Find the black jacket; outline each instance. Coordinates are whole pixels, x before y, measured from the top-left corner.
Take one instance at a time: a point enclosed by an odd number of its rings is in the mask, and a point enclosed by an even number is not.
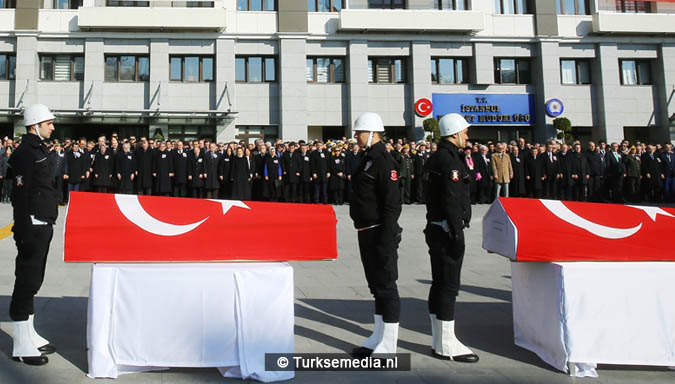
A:
[[[284,152],[282,164],[283,168],[284,176],[284,181],[289,184],[296,184],[300,182],[300,177],[296,175],[301,171],[303,161],[302,156],[298,150],[292,152],[288,151]]]
[[[185,184],[187,181],[187,169],[188,151],[184,148],[181,153],[176,149],[171,152],[173,164],[174,175],[173,182],[176,184]]]
[[[94,178],[93,179],[93,185],[96,186],[106,187],[112,185],[112,179],[114,171],[114,167],[115,157],[110,149],[106,149],[105,153],[97,152],[95,156],[93,167]]]
[[[308,151],[304,154],[299,152],[301,164],[300,173],[301,173],[300,180],[302,182],[308,183],[312,181],[311,155],[312,154]]]
[[[589,169],[588,169],[590,177],[603,177],[605,173],[605,158],[601,153],[593,151],[594,152],[586,151],[585,153],[586,159],[588,163]]]
[[[204,185],[204,180],[199,176],[204,174],[204,161],[203,154],[195,155],[193,151],[188,154],[187,171],[187,175],[193,177],[189,182],[191,188],[202,188]]]
[[[545,166],[544,161],[548,161],[539,153],[536,157],[532,156],[527,157],[525,161],[525,178],[529,177],[529,184],[531,188],[535,190],[542,189],[542,177],[545,176]]]
[[[357,172],[352,176],[353,190],[350,206],[350,215],[357,229],[369,227],[375,225],[381,225],[384,241],[393,241],[400,232],[398,221],[401,211],[401,203],[398,176],[398,166],[393,158],[386,151],[384,143],[378,142],[369,148],[365,153]]]
[[[115,177],[120,174],[121,178],[118,183],[118,187],[122,190],[133,190],[133,182],[131,179],[131,175],[136,173],[136,162],[133,153],[130,151],[126,153],[119,151],[116,157],[116,171],[117,175]]]
[[[10,157],[8,161],[10,171],[14,179],[14,186],[11,197],[14,220],[13,233],[18,234],[29,229],[32,224],[31,215],[36,219],[53,225],[56,221],[58,214],[57,196],[52,175],[51,165],[48,159],[48,150],[42,139],[33,134],[24,134],[19,146]]]
[[[153,150],[149,148],[145,150],[141,147],[134,153],[136,161],[136,168],[138,173],[137,178],[137,184],[139,188],[151,188],[153,183],[152,168],[152,158]]]
[[[172,189],[172,179],[169,174],[173,172],[173,164],[170,151],[164,151],[157,150],[153,152],[152,173],[156,174],[155,181],[155,189],[157,193],[170,193]]]
[[[446,140],[438,142],[438,150],[431,155],[425,167],[423,177],[425,181],[424,190],[426,194],[425,199],[427,210],[427,222],[436,222],[446,220],[454,237],[456,237],[462,233],[464,226],[470,222],[471,214],[470,198],[468,192],[470,177],[464,160],[464,156],[454,144]]]
[[[87,160],[82,153],[78,152],[68,151],[65,157],[65,172],[68,176],[68,184],[80,184],[89,168],[86,162]]]
[[[329,163],[331,159],[330,153],[325,149],[321,151],[318,150],[312,153],[310,157],[311,169],[312,174],[317,174],[317,181],[327,181],[327,174],[330,172]]]
[[[65,174],[65,152],[59,152],[53,151],[49,153],[52,170],[52,176],[62,179]]]

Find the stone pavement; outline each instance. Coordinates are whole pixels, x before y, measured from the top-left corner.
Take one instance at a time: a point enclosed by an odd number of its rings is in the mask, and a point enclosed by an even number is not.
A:
[[[399,288],[402,301],[401,329],[399,335],[399,352],[412,354],[412,372],[297,372],[295,383],[371,383],[376,382],[417,383],[675,383],[675,372],[663,368],[612,366],[600,366],[598,379],[574,379],[549,367],[534,354],[513,344],[510,268],[508,261],[500,256],[488,254],[481,249],[481,220],[488,206],[474,207],[474,217],[466,236],[467,248],[461,290],[457,304],[457,332],[460,338],[480,356],[480,363],[468,365],[429,358],[430,330],[426,301],[430,280],[430,270],[426,245],[421,232],[425,222],[425,206],[405,206],[400,222],[404,230],[399,255]],[[0,240],[0,384],[24,384],[39,383],[52,384],[95,383],[87,377],[86,336],[87,299],[90,275],[90,264],[63,264],[63,220],[66,209],[61,209],[52,244],[45,282],[36,302],[37,329],[58,347],[58,352],[50,357],[50,363],[43,367],[31,367],[11,361],[11,323],[7,313],[13,282],[15,247],[11,236]],[[374,307],[359,260],[356,238],[348,212],[348,206],[337,207],[339,256],[338,261],[295,263],[296,308],[295,347],[297,353],[323,353],[348,351],[369,335],[373,327],[372,312]],[[203,383],[242,382],[222,378],[216,369],[172,369],[168,371],[120,376],[114,383]],[[0,229],[11,222],[11,206],[0,203]]]

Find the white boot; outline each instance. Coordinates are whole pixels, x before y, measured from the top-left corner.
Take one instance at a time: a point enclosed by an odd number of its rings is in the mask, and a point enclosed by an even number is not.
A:
[[[29,315],[29,320],[28,320],[30,328],[31,336],[33,342],[36,347],[39,348],[49,344],[49,341],[48,341],[40,336],[36,331],[34,327],[34,315]]]
[[[395,354],[397,349],[398,331],[399,327],[399,323],[385,323],[383,328],[382,337],[380,341],[374,349],[372,354]]]
[[[41,355],[31,336],[30,322],[28,320],[22,321],[13,322],[13,357],[40,357]]]
[[[362,347],[367,348],[373,351],[381,339],[384,326],[382,315],[375,314],[374,317],[375,328],[371,336],[366,339],[361,345]]]
[[[436,351],[437,347],[437,331],[436,327],[437,319],[435,314],[430,314],[429,316],[431,321],[432,341],[432,346],[431,344],[432,351]]]
[[[453,358],[459,356],[475,355],[470,349],[465,346],[456,338],[454,328],[454,321],[444,321],[436,319],[436,331],[437,333],[435,353],[442,356]]]

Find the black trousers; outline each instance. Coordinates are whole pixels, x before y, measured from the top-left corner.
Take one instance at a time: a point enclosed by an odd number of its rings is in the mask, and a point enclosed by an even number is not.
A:
[[[311,181],[310,182],[302,181],[300,185],[300,189],[299,194],[301,204],[302,203],[312,203],[313,185]]]
[[[359,250],[369,288],[375,299],[375,314],[382,315],[384,323],[399,323],[400,309],[400,299],[396,283],[398,276],[397,262],[398,258],[397,251],[400,240],[400,233],[393,235],[383,234],[382,226],[358,232]]]
[[[176,197],[186,197],[187,195],[187,187],[185,183],[175,183],[173,186],[173,196]]]
[[[325,179],[323,180],[318,179],[314,181],[314,196],[313,194],[314,203],[317,204],[319,203],[328,204],[328,180]]]
[[[591,176],[588,180],[588,191],[589,201],[594,202],[600,202],[604,200],[603,192],[604,188],[603,185],[604,183],[603,176]]]
[[[297,203],[299,199],[298,198],[298,188],[299,184],[286,181],[284,184],[284,201],[287,202]]]
[[[14,239],[18,250],[18,254],[15,264],[15,283],[10,306],[10,318],[14,321],[23,321],[28,320],[29,316],[34,314],[34,297],[40,289],[44,279],[47,256],[50,244],[53,234],[53,229],[52,225],[31,225],[24,229],[14,228]]]
[[[463,230],[454,239],[451,233],[446,232],[438,225],[428,223],[424,231],[425,239],[429,249],[432,273],[432,283],[429,294],[428,305],[430,314],[435,314],[440,321],[454,321],[455,302],[460,288],[460,278],[465,249]]]

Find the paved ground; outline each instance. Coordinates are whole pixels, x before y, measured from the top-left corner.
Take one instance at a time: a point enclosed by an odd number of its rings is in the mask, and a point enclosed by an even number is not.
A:
[[[499,256],[486,254],[481,248],[481,219],[488,206],[474,207],[474,218],[466,236],[468,243],[461,291],[457,305],[457,334],[482,358],[478,364],[469,365],[437,360],[427,356],[430,343],[430,329],[426,306],[430,277],[427,249],[421,233],[425,211],[423,206],[406,206],[400,221],[404,231],[400,250],[399,279],[402,308],[399,351],[412,353],[412,372],[298,372],[294,383],[370,383],[375,381],[402,383],[642,383],[675,383],[675,372],[660,368],[600,366],[598,379],[574,379],[549,367],[534,354],[513,344],[510,267],[507,260]],[[61,383],[94,383],[84,375],[87,371],[86,344],[86,313],[91,265],[62,263],[63,242],[62,233],[65,210],[61,209],[50,254],[46,280],[36,304],[38,330],[58,347],[59,353],[50,356],[50,364],[43,367],[31,367],[11,361],[11,324],[7,312],[13,279],[15,248],[11,236],[0,240],[0,384]],[[371,333],[373,306],[357,253],[356,236],[348,216],[348,206],[336,208],[339,221],[338,228],[339,259],[334,262],[295,263],[296,307],[295,351],[302,353],[341,352],[350,350]],[[242,382],[221,378],[216,369],[173,369],[165,372],[147,373],[122,376],[114,383],[201,383]],[[0,204],[0,237],[11,220],[11,208],[5,204]]]

